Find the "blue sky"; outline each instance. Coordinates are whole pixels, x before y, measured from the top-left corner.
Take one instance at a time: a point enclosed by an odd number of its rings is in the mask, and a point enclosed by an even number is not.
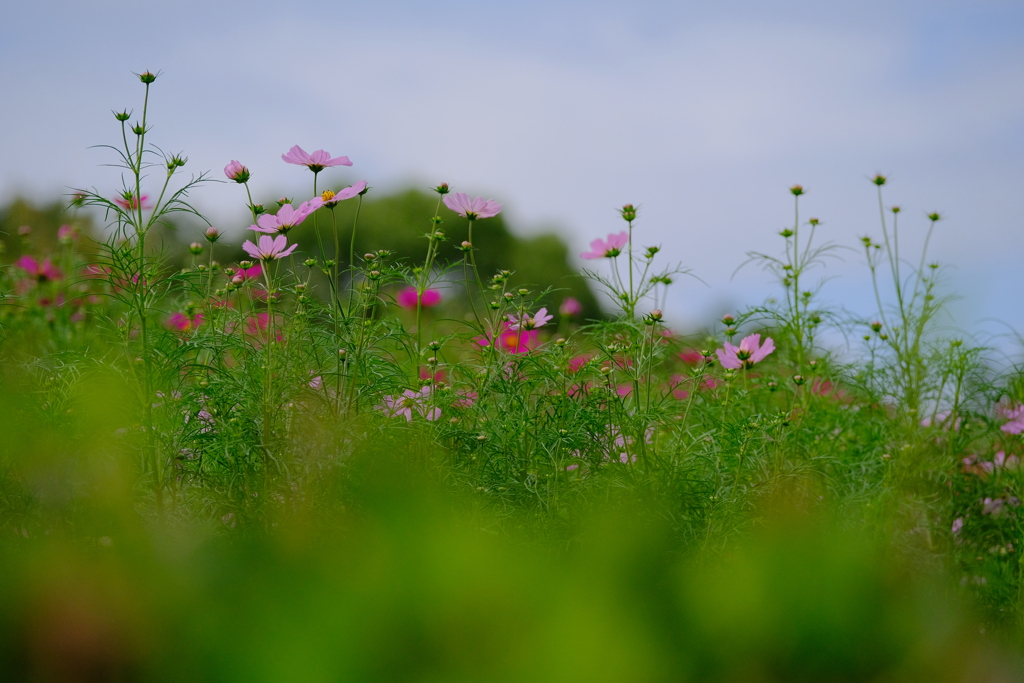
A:
[[[153,94],[154,140],[169,150],[186,152],[191,170],[220,170],[229,159],[240,159],[254,171],[254,187],[303,195],[308,175],[278,159],[293,143],[351,156],[356,166],[332,176],[339,183],[366,179],[379,190],[441,182],[505,202],[510,219],[525,232],[557,227],[579,252],[593,238],[621,228],[613,209],[627,201],[642,206],[637,236],[695,271],[707,284],[683,283],[672,296],[668,313],[678,321],[704,320],[779,292],[766,276],[752,269],[730,278],[747,250],[777,251],[792,210],[788,187],[797,182],[808,188],[803,215],[821,217],[823,236],[854,247],[862,234],[878,235],[877,205],[867,177],[880,170],[891,177],[887,201],[902,205],[908,252],[922,239],[928,210],[946,215],[934,240],[934,259],[955,265],[947,286],[964,297],[954,309],[957,324],[974,331],[985,318],[999,318],[1024,332],[1024,302],[1018,294],[1024,254],[1024,2],[642,2],[459,2],[292,3],[183,1],[159,3],[94,1],[19,3],[0,26],[4,132],[0,138],[0,199],[19,192],[44,198],[81,184],[116,189],[116,175],[98,166],[109,159],[90,145],[115,141],[114,109],[138,107],[139,88],[132,71],[163,70]],[[823,290],[823,297],[870,315],[862,259],[852,251]],[[240,229],[246,224],[237,187],[215,184],[195,197],[218,227]]]

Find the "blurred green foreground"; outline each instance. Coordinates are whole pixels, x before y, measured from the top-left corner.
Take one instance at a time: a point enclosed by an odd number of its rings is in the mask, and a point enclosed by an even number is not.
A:
[[[681,544],[659,514],[658,502],[620,487],[596,488],[556,525],[463,493],[440,476],[444,454],[404,430],[373,437],[346,463],[294,463],[317,473],[286,490],[270,489],[255,522],[227,513],[214,495],[185,503],[171,501],[157,514],[133,471],[132,438],[119,427],[129,398],[113,383],[99,383],[72,405],[51,405],[42,398],[9,391],[0,396],[3,424],[0,445],[0,681],[747,681],[1022,681],[1016,653],[950,600],[938,570],[924,571],[870,540],[779,502],[759,513],[760,524],[724,549]]]

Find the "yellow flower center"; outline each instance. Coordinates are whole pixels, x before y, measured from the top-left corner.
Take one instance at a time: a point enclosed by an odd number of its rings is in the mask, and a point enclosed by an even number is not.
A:
[[[325,202],[329,201],[335,197],[335,193],[330,190],[325,190],[321,196],[323,201]]]

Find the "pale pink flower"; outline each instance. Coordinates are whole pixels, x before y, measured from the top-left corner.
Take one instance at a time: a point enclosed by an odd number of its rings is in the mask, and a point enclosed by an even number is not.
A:
[[[276,215],[266,214],[260,215],[257,220],[258,225],[252,225],[248,228],[257,232],[272,234],[286,234],[289,230],[303,222],[309,215],[322,206],[324,202],[319,196],[300,204],[297,208],[289,204],[282,205]]]
[[[360,181],[351,186],[340,190],[336,193],[328,189],[322,193],[321,198],[324,206],[332,206],[338,203],[355,197],[362,193],[366,190],[367,185],[367,181]]]
[[[728,369],[750,368],[775,350],[774,341],[770,338],[766,338],[763,345],[760,340],[760,334],[752,334],[743,339],[738,347],[728,342],[724,342],[724,348],[716,350],[717,355],[722,366]]]
[[[332,158],[329,153],[324,150],[317,150],[311,153],[307,153],[299,146],[295,144],[287,153],[282,155],[282,160],[288,163],[305,166],[315,173],[318,173],[327,167],[340,166],[338,165],[352,166],[352,163],[347,156]]]
[[[478,393],[471,391],[459,391],[459,398],[452,403],[453,407],[460,408],[470,408],[478,399]]]
[[[467,193],[453,193],[444,195],[443,202],[448,208],[471,220],[479,218],[489,218],[497,215],[502,210],[502,205],[490,199],[486,200],[479,196],[471,200]]]
[[[962,422],[962,418],[958,417],[954,423],[950,423],[951,411],[946,411],[938,412],[935,416],[934,425],[948,429],[959,430],[960,426]],[[929,427],[933,425],[933,421],[931,417],[925,417],[920,423],[922,427]]]
[[[406,390],[400,396],[384,396],[381,404],[374,408],[380,410],[390,417],[404,416],[407,421],[412,421],[413,409],[429,421],[435,421],[440,417],[441,411],[437,406],[431,407],[428,402],[432,387],[428,385],[423,387],[417,392]]]
[[[698,350],[691,350],[680,352],[676,355],[687,365],[698,365],[702,363],[705,357]]]
[[[282,258],[289,255],[296,249],[297,245],[287,246],[287,239],[283,234],[273,238],[268,235],[261,235],[258,241],[258,245],[246,240],[242,247],[251,257],[265,261],[269,261]]]
[[[590,245],[591,251],[582,253],[580,258],[589,259],[614,258],[621,254],[622,249],[629,241],[629,236],[628,232],[624,231],[617,234],[609,234],[607,240],[596,239],[592,241]]]
[[[14,265],[18,268],[24,271],[39,282],[59,280],[63,278],[62,272],[56,267],[52,263],[50,259],[46,259],[41,262],[29,255],[24,255],[17,260]]]
[[[996,405],[996,411],[999,416],[1010,421],[1000,427],[1002,432],[1012,434],[1021,434],[1024,430],[1024,404],[1008,405],[1004,404]]]
[[[958,536],[963,528],[964,522],[963,518],[956,518],[952,524],[951,530],[953,536]]]
[[[114,199],[114,202],[119,205],[122,209],[129,210],[139,209],[139,199],[130,192],[126,192],[120,197]],[[141,196],[141,205],[143,209],[148,209],[152,207],[148,203],[149,197],[145,194]]]
[[[71,243],[79,237],[78,229],[70,225],[61,225],[57,232],[57,237],[60,242]]]
[[[400,291],[396,298],[398,305],[407,309],[414,310],[417,305],[417,288],[413,286],[409,286]],[[441,302],[441,296],[439,291],[431,289],[425,289],[420,300],[421,306],[425,308],[435,306]]]
[[[547,313],[546,307],[542,307],[534,316],[524,312],[521,316],[509,315],[509,330],[532,330],[544,326],[554,317]]]
[[[581,303],[573,297],[567,297],[562,302],[559,308],[559,314],[568,317],[574,317],[580,315],[583,310]]]
[[[248,169],[237,160],[233,160],[223,169],[226,177],[238,183],[243,183],[247,182],[251,175]]]

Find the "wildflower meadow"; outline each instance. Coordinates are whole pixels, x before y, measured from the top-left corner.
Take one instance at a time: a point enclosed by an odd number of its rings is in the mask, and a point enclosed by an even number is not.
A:
[[[789,188],[793,210],[770,253],[736,253],[736,266],[763,272],[765,300],[699,329],[685,329],[666,312],[672,287],[703,297],[699,255],[648,241],[643,207],[609,193],[619,215],[595,229],[587,250],[569,256],[559,240],[527,242],[501,231],[503,204],[444,183],[401,197],[380,196],[354,158],[296,145],[280,154],[308,190],[273,201],[242,149],[221,170],[194,172],[186,156],[164,150],[187,141],[158,139],[160,74],[143,72],[136,107],[114,112],[104,155],[121,170],[121,186],[73,187],[58,209],[25,226],[0,212],[0,671],[5,681],[167,680],[1022,681],[1020,638],[1024,624],[1024,443],[1024,379],[1019,368],[949,324],[942,266],[929,260],[929,243],[948,239],[942,213],[894,205],[900,190],[879,173],[856,189],[879,213],[859,243],[841,244],[801,208],[804,187]],[[830,260],[841,256],[869,273],[874,306],[861,312],[826,303]],[[242,225],[211,225],[202,212],[204,188],[228,183],[248,216]]]

